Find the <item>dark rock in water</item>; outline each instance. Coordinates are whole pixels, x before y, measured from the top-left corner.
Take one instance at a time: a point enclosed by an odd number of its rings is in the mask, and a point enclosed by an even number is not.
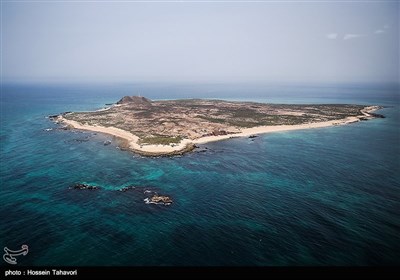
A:
[[[58,118],[59,115],[50,115],[47,117],[51,120]]]
[[[381,114],[373,113],[369,113],[370,115],[376,118],[385,118],[385,116]]]
[[[360,117],[360,119],[359,117],[360,121],[366,121],[369,119],[366,117]]]
[[[250,139],[258,137],[257,135],[251,135],[247,138],[251,138]]]
[[[206,147],[202,147],[195,145],[194,144],[195,150],[195,152],[198,153],[202,153],[207,152],[208,148]]]
[[[132,190],[136,192],[141,196],[144,198],[144,203],[148,204],[169,205],[173,203],[173,201],[171,197],[164,195],[159,195],[155,189],[151,187],[137,186],[136,186],[130,185],[132,186],[123,187],[117,191],[124,192],[126,192]]]
[[[168,205],[172,204],[173,202],[172,198],[168,196],[164,195],[159,195],[156,189],[152,187],[131,185],[129,186],[123,187],[117,190],[120,192],[126,192],[133,191],[137,196],[142,197],[143,201],[147,204]]]
[[[148,106],[152,106],[151,100],[148,99],[144,97],[138,96],[125,96],[116,103],[118,104],[130,104]]]
[[[110,106],[114,104],[115,103],[107,103],[104,105],[109,106]]]
[[[103,144],[105,146],[112,144],[111,143],[111,141],[107,140],[108,141],[104,141]]]
[[[68,130],[71,128],[68,126],[64,126],[57,128],[57,130]]]
[[[87,185],[89,184],[87,184],[78,183],[70,187],[70,189],[85,190],[96,190],[101,188],[97,186]]]

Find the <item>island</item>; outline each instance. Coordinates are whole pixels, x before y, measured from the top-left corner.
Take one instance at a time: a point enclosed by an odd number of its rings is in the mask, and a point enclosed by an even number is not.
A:
[[[342,104],[274,104],[250,102],[242,102],[206,99],[160,100],[154,101],[141,96],[125,96],[117,102],[108,107],[90,112],[67,112],[51,116],[49,118],[69,128],[93,131],[113,135],[119,140],[119,147],[147,156],[165,156],[181,154],[193,150],[199,144],[237,137],[247,137],[254,138],[258,134],[272,132],[325,127],[335,125],[341,125],[384,116],[372,112],[382,107],[373,106]]]

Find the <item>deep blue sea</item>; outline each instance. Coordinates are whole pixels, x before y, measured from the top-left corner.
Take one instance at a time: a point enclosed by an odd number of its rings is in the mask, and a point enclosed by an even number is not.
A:
[[[399,89],[390,85],[294,85],[206,84],[147,84],[98,85],[29,85],[3,84],[1,93],[0,248],[19,249],[23,243],[29,246],[29,254],[18,257],[18,265],[119,266],[161,265],[166,266],[248,266],[325,265],[400,265],[400,114]],[[334,127],[266,134],[254,139],[241,138],[206,144],[207,152],[192,152],[181,157],[163,158],[145,158],[118,149],[111,136],[79,131],[45,130],[58,127],[45,116],[62,112],[99,109],[125,95],[140,94],[152,99],[197,98],[214,98],[279,103],[345,103],[381,105],[386,107],[378,112],[387,118]],[[136,191],[120,192],[116,190],[129,185],[142,186],[173,197],[174,203],[169,207],[144,203],[142,193]],[[102,186],[102,190],[84,191],[68,189],[72,184],[81,182]],[[112,140],[112,145],[104,146],[104,140]]]

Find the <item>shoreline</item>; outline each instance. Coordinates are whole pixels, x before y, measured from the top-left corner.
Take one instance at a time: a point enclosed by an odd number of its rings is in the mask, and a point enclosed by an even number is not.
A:
[[[113,127],[109,127],[86,125],[79,123],[75,121],[66,119],[61,115],[57,116],[57,121],[64,123],[72,128],[77,129],[98,132],[110,135],[117,137],[122,144],[120,149],[129,150],[135,153],[146,156],[167,156],[180,155],[193,150],[196,146],[196,144],[204,144],[217,141],[240,137],[249,137],[247,136],[277,132],[317,128],[319,128],[340,125],[344,125],[352,123],[375,118],[371,113],[381,108],[378,106],[367,106],[361,110],[362,115],[347,117],[343,119],[294,125],[261,126],[250,128],[244,128],[238,133],[215,136],[204,136],[194,140],[184,139],[176,145],[138,145],[139,137],[127,131]]]

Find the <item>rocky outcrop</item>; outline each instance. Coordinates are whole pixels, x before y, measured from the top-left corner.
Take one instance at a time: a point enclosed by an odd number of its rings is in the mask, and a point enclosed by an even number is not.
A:
[[[147,204],[167,205],[167,206],[172,204],[173,202],[172,198],[170,196],[164,195],[159,195],[153,188],[136,186],[130,185],[132,186],[123,187],[117,191],[123,192],[127,192],[131,190],[136,192],[140,194],[140,196],[144,197],[143,201]]]
[[[54,120],[58,118],[60,115],[50,115],[47,117],[51,120]]]
[[[148,204],[157,204],[166,205],[170,205],[174,202],[173,201],[169,196],[162,195],[158,195],[156,192],[155,194],[148,198],[144,199],[145,203]]]
[[[100,187],[86,184],[80,183],[78,183],[70,187],[70,189],[83,190],[95,190],[100,189]]]
[[[107,140],[103,142],[103,145],[106,146],[111,144],[111,141],[109,140]]]
[[[373,113],[369,112],[371,113],[367,113],[370,115],[375,118],[385,118],[385,116],[381,114]]]
[[[116,104],[120,104],[118,105],[125,104],[130,104],[146,106],[151,106],[152,104],[151,100],[148,99],[144,97],[138,96],[125,96],[119,100]]]
[[[62,113],[61,113],[57,115],[49,115],[46,117],[52,121],[55,121],[57,124],[60,117],[73,113],[71,111],[67,111]]]
[[[199,153],[204,153],[208,151],[208,148],[206,147],[202,148],[197,148],[196,152]]]
[[[129,186],[123,187],[117,190],[121,192],[126,192],[131,190],[139,194],[143,201],[147,204],[166,205],[166,206],[170,205],[174,202],[173,201],[171,197],[166,195],[161,195],[157,193],[154,189],[155,188],[147,187],[143,187],[131,185]],[[82,190],[96,190],[101,189],[101,187],[93,185],[91,185],[83,183],[77,183],[69,187],[69,189]]]

